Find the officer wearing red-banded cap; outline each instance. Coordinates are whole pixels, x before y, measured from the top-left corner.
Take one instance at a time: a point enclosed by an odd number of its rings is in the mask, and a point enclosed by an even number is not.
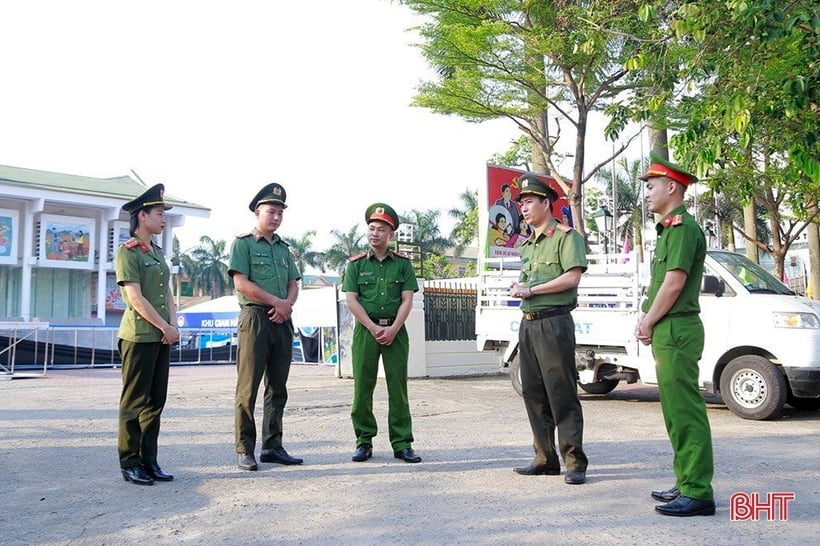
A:
[[[118,450],[123,479],[139,485],[151,485],[156,481],[172,481],[173,476],[164,472],[157,462],[157,447],[161,416],[166,401],[168,382],[171,345],[179,340],[179,332],[176,327],[176,312],[169,282],[170,271],[161,248],[153,242],[152,237],[163,232],[166,224],[165,211],[173,207],[164,202],[164,185],[157,184],[121,207],[129,215],[131,238],[117,249],[115,256],[116,281],[120,288],[122,300],[126,305],[118,332],[118,347],[122,362],[122,390],[119,409]]]
[[[674,452],[673,465],[676,481],[673,488],[651,492],[651,496],[657,501],[666,503],[655,507],[660,514],[677,516],[713,515],[715,511],[714,495],[711,483],[713,475],[713,454],[710,428],[703,397],[699,390],[698,365],[704,347],[704,328],[699,316],[699,295],[706,251],[705,236],[694,218],[684,207],[684,195],[688,186],[697,181],[696,177],[653,152],[649,155],[651,164],[642,178],[646,183],[646,199],[649,209],[661,219],[656,226],[658,236],[647,297],[642,306],[643,315],[635,329],[635,335],[645,345],[651,344],[655,360],[662,411],[667,432]]]
[[[256,398],[263,376],[265,381],[265,393],[263,407],[262,440],[260,461],[291,465],[301,464],[303,460],[288,454],[282,444],[283,432],[283,415],[288,396],[286,385],[292,358],[293,326],[291,320],[292,309],[298,295],[299,272],[288,246],[276,233],[281,224],[286,206],[286,191],[279,183],[270,183],[261,188],[250,202],[249,209],[255,214],[256,225],[252,232],[238,235],[231,246],[229,261],[229,273],[233,278],[241,308],[237,326],[237,378],[235,398],[235,444],[239,468],[254,472],[258,467],[254,454],[257,435],[254,416]]]
[[[352,461],[363,462],[372,456],[372,439],[376,436],[378,427],[372,408],[380,355],[384,364],[389,406],[388,421],[389,437],[394,457],[409,463],[419,463],[421,459],[412,448],[413,436],[407,389],[407,367],[409,351],[409,338],[404,324],[413,306],[413,293],[419,289],[412,265],[407,257],[387,248],[399,223],[399,218],[394,209],[385,203],[374,203],[366,209],[367,237],[370,249],[351,258],[344,273],[343,286],[348,307],[356,319],[352,347],[352,363],[354,379],[354,396],[351,411],[351,417],[356,439],[356,450],[352,457]]]
[[[516,473],[527,476],[560,474],[560,455],[566,466],[564,481],[568,484],[577,485],[585,483],[588,460],[583,448],[583,415],[576,384],[575,353],[575,327],[571,313],[577,298],[577,287],[587,266],[584,241],[575,230],[558,222],[552,215],[552,208],[558,197],[557,193],[534,173],[526,173],[519,178],[521,214],[534,231],[521,247],[521,272],[518,281],[511,284],[510,297],[521,298],[522,319],[519,328],[519,360],[524,402],[533,435],[534,458],[528,466],[513,468]],[[556,450],[556,428],[560,452]]]

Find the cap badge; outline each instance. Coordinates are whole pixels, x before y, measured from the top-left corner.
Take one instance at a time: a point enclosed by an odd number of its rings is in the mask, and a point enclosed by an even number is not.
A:
[[[385,213],[384,208],[380,207],[377,207],[374,212],[376,213],[374,214],[380,214],[380,215]]]
[[[273,194],[279,196],[282,194],[281,189],[278,187],[274,187],[273,190]]]

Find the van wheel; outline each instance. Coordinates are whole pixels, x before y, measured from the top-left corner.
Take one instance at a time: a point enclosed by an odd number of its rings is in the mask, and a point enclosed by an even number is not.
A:
[[[753,355],[745,355],[736,358],[729,363],[723,371],[720,378],[720,391],[724,402],[732,412],[743,418],[753,420],[763,420],[775,418],[779,415],[786,400],[788,387],[785,378],[775,366],[765,358]]]
[[[519,396],[523,396],[523,390],[521,381],[520,370],[520,361],[518,353],[516,353],[509,365],[509,372],[512,385],[515,391]]]

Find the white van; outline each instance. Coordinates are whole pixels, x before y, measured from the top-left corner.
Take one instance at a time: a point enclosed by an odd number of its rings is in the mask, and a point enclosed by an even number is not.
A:
[[[777,417],[786,402],[800,410],[820,410],[820,302],[796,295],[768,272],[741,254],[711,249],[707,254],[700,303],[705,332],[705,346],[700,365],[700,387],[708,392],[719,392],[729,409],[743,418],[760,420]],[[658,384],[650,346],[644,346],[634,338],[634,329],[648,278],[648,264],[640,272],[634,255],[590,258],[590,266],[580,283],[578,307],[572,312],[576,327],[576,353],[579,385],[584,391],[595,394],[609,393],[622,380],[632,383],[640,379],[644,384]],[[521,318],[518,301],[508,297],[509,283],[518,277],[519,264],[517,258],[485,259],[485,271],[481,272],[476,317],[478,349],[499,351],[502,365],[509,366],[514,386],[520,391],[517,354],[518,328]]]

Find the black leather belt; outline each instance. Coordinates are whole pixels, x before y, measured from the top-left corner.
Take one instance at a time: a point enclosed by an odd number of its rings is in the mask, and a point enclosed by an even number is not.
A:
[[[383,326],[388,326],[392,325],[395,321],[395,317],[387,318],[381,318],[369,317],[376,325]]]
[[[538,311],[530,312],[524,312],[522,317],[526,320],[537,320],[556,316],[570,313],[574,307],[570,306],[563,306],[559,307],[553,307]]]
[[[243,308],[246,307],[260,310],[266,312],[273,308],[272,307],[272,306],[256,303],[247,303],[242,306]]]

